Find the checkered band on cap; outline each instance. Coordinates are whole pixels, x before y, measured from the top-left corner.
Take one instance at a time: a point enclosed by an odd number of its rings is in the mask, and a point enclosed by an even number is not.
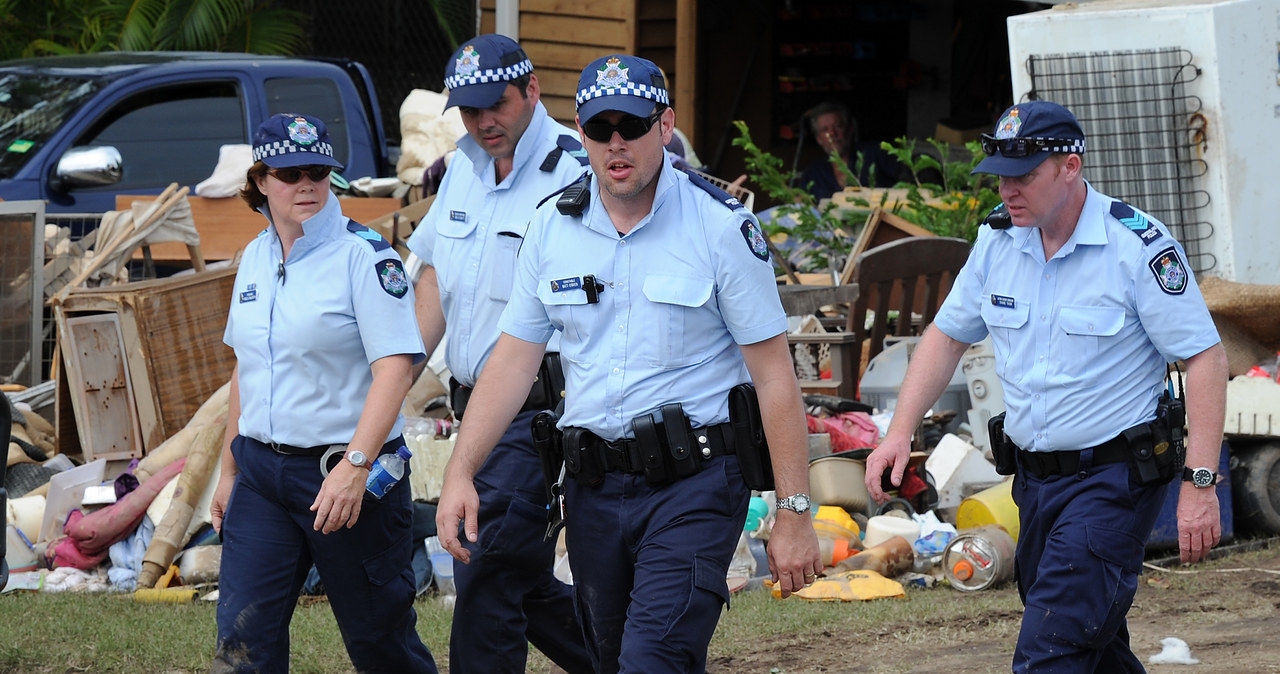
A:
[[[1048,146],[1044,146],[1040,151],[1054,153],[1066,153],[1085,154],[1086,145],[1084,139],[1072,140],[1048,138],[1032,138],[1036,140],[1055,141],[1063,144]]]
[[[669,99],[667,89],[656,87],[646,84],[628,81],[620,85],[611,87],[605,87],[594,84],[578,91],[576,98],[576,104],[579,108],[588,101],[605,96],[624,95],[647,99],[669,106]]]
[[[445,78],[444,83],[447,89],[451,90],[464,86],[478,84],[509,81],[516,79],[526,74],[533,72],[533,65],[527,58],[517,63],[501,68],[478,70],[466,76],[453,75]]]
[[[294,153],[317,153],[334,159],[333,146],[329,143],[319,142],[306,146],[299,145],[291,140],[280,140],[267,144],[253,147],[253,158],[255,162],[262,161],[266,158]]]

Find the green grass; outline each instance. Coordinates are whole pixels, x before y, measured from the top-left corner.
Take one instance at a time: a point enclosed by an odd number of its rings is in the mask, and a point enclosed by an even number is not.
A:
[[[19,592],[0,596],[0,674],[82,672],[101,674],[151,672],[175,674],[206,671],[211,663],[216,635],[215,603],[198,601],[188,604],[138,604],[129,595]],[[882,625],[926,620],[933,624],[985,605],[1018,609],[1016,593],[1006,590],[970,595],[959,602],[955,591],[943,587],[908,592],[910,599],[847,603],[772,599],[766,591],[735,594],[731,609],[724,613],[711,648],[711,657],[733,656],[748,651],[773,638],[798,634],[855,633],[878,630]],[[291,626],[292,670],[299,674],[346,673],[352,671],[328,603],[299,604]],[[448,636],[452,612],[430,596],[417,601],[418,631],[444,670],[447,664]],[[531,649],[528,671],[542,673],[555,671],[547,658]]]

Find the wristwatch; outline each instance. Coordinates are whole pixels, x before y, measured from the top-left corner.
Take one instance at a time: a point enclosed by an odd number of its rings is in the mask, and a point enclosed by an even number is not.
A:
[[[785,498],[778,498],[776,502],[776,508],[790,510],[799,513],[805,513],[811,508],[811,501],[808,495],[803,493],[798,493]]]
[[[1206,467],[1200,467],[1196,468],[1184,467],[1182,478],[1183,481],[1192,483],[1195,488],[1207,488],[1216,485],[1218,481],[1218,477],[1217,473]]]
[[[359,467],[367,467],[368,463],[368,458],[361,450],[351,450],[345,454],[345,459],[354,466]]]

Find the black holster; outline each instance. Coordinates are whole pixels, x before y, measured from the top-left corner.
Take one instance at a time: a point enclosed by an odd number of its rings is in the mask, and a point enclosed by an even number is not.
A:
[[[759,491],[770,491],[774,489],[774,478],[770,452],[764,432],[758,399],[754,386],[748,382],[731,388],[728,395],[730,422],[734,435],[736,453],[743,476],[748,488]]]
[[[531,423],[531,430],[533,445],[539,456],[544,482],[544,487],[548,505],[548,526],[544,540],[550,540],[565,523],[565,513],[563,499],[564,454],[562,448],[561,435],[556,426],[558,416],[552,411],[544,411],[535,415]]]
[[[1123,433],[1130,445],[1133,468],[1140,485],[1163,484],[1181,474],[1185,459],[1185,448],[1182,431],[1185,420],[1185,405],[1181,399],[1172,397],[1166,391],[1158,399],[1155,419],[1148,424],[1129,429]]]
[[[566,427],[563,432],[562,440],[565,470],[581,483],[590,486],[596,486],[603,482],[606,467],[603,452],[603,447],[598,437],[586,429],[578,427]]]
[[[697,473],[701,465],[694,453],[692,427],[679,402],[662,405],[657,412],[636,417],[632,421],[634,437],[639,447],[646,483],[654,487],[660,487]]]
[[[1017,471],[1017,447],[1007,436],[1004,431],[1005,412],[1003,412],[988,419],[988,429],[989,441],[996,470],[999,475],[1014,475]]]

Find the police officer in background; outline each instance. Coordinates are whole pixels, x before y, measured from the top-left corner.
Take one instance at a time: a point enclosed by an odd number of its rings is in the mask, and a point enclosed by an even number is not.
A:
[[[236,277],[224,341],[235,353],[220,477],[211,502],[212,524],[222,537],[217,651],[213,672],[288,672],[290,622],[303,583],[313,562],[321,577],[350,658],[357,672],[435,673],[435,662],[415,630],[410,489],[404,486],[377,500],[365,493],[371,462],[404,446],[400,408],[410,386],[413,363],[426,358],[414,325],[413,294],[398,254],[377,233],[343,216],[339,200],[330,190],[330,172],[340,168],[323,121],[307,115],[276,114],[255,132],[252,164],[240,197],[266,217],[268,227],[246,246]]]
[[[992,443],[1001,472],[1017,472],[1012,488],[1020,519],[1015,568],[1020,594],[1026,608],[1013,660],[1013,672],[1141,672],[1144,668],[1131,651],[1125,616],[1135,594],[1146,542],[1163,504],[1170,480],[1177,477],[1179,545],[1183,562],[1203,560],[1222,535],[1215,485],[1223,432],[1228,361],[1182,248],[1164,225],[1121,201],[1096,192],[1081,174],[1086,139],[1074,115],[1054,102],[1034,101],[1011,106],[982,144],[987,156],[974,171],[997,175],[1007,217],[998,209],[981,229],[972,252],[938,314],[914,351],[888,433],[867,461],[867,486],[872,497],[882,501],[881,474],[892,468],[890,482],[899,486],[907,462],[912,428],[942,392],[967,346],[991,335],[1006,406],[1003,434],[993,434]],[[1188,437],[1185,470],[1169,449],[1181,434],[1180,402],[1165,395],[1167,363],[1185,360]]]
[[[515,382],[533,381],[546,340],[559,329],[567,383],[566,405],[559,421],[566,469],[567,542],[577,604],[597,672],[703,672],[707,648],[728,595],[726,573],[745,519],[749,494],[729,429],[728,396],[732,387],[750,381],[757,387],[781,506],[769,545],[770,566],[784,596],[802,588],[822,567],[808,509],[806,432],[801,400],[786,341],[786,324],[767,250],[754,216],[721,191],[672,167],[663,150],[675,124],[664,79],[655,64],[635,56],[615,55],[595,60],[582,72],[576,97],[578,126],[591,163],[591,174],[539,208],[524,241],[512,296],[500,323],[503,333],[472,397],[473,413],[464,424],[448,467],[436,518],[443,545],[459,560],[468,561],[472,552],[452,534],[463,520],[466,539],[474,541],[482,515],[472,479],[523,401]]]
[[[586,158],[574,131],[553,121],[539,99],[539,81],[522,47],[503,35],[489,34],[465,42],[446,65],[447,108],[457,106],[469,135],[462,137],[431,208],[407,242],[410,249],[426,264],[416,287],[418,324],[428,353],[445,337],[453,413],[467,427],[475,411],[467,405],[472,390],[499,336],[498,320],[511,294],[517,256],[535,206],[546,195],[576,180],[586,169]],[[461,673],[524,672],[530,642],[570,674],[592,671],[573,605],[571,588],[553,576],[555,540],[544,541],[547,504],[538,454],[533,447],[530,421],[536,412],[557,407],[563,382],[555,340],[541,362],[537,380],[521,388],[522,406],[475,477],[482,523],[468,564],[454,566],[456,594],[450,643],[450,671]]]

